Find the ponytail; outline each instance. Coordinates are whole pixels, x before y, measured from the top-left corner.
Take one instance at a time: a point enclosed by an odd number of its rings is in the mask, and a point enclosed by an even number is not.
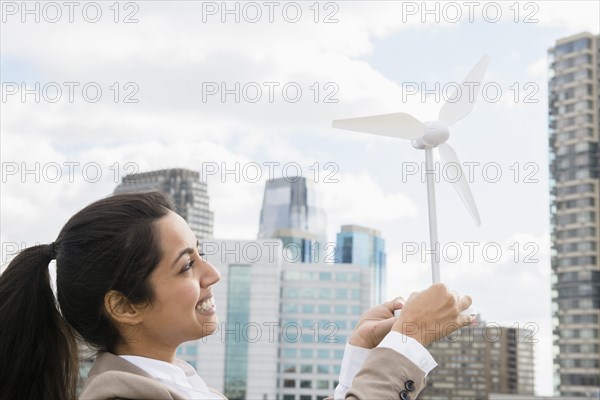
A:
[[[47,399],[68,400],[75,399],[79,365],[77,343],[72,329],[60,315],[50,281],[49,264],[55,256],[54,244],[29,247],[15,257],[0,277],[0,399],[33,399]]]

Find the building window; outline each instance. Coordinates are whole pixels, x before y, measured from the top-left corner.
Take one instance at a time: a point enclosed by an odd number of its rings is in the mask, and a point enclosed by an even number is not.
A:
[[[347,312],[347,306],[345,305],[335,305],[334,308],[335,314],[346,314]]]
[[[310,365],[303,364],[302,366],[301,364],[300,372],[303,373],[312,373],[313,369],[313,367],[314,366]]]
[[[288,373],[295,373],[296,371],[296,365],[292,364],[283,364],[282,369],[283,372]]]
[[[305,313],[314,313],[314,308],[315,306],[311,304],[304,304],[302,308],[302,312]]]
[[[297,355],[297,350],[295,349],[283,349],[282,352],[282,356],[285,358],[295,358]]]
[[[295,380],[291,379],[285,379],[284,382],[284,388],[294,388],[295,386]]]
[[[323,314],[327,314],[331,312],[331,306],[329,305],[319,305],[319,313]]]
[[[319,280],[324,281],[331,281],[332,277],[332,274],[329,272],[321,272],[319,275]]]
[[[327,349],[318,349],[317,352],[317,358],[322,359],[328,359],[329,357],[329,350]]]
[[[320,364],[318,365],[317,366],[317,373],[322,374],[329,374],[329,365],[324,365]]]
[[[328,389],[329,387],[329,381],[327,380],[317,380],[317,389]]]
[[[305,358],[304,359],[308,358],[312,358],[313,356],[313,350],[311,349],[301,349],[301,358]]]
[[[312,388],[312,381],[310,380],[301,380],[300,383],[300,387],[303,388]]]

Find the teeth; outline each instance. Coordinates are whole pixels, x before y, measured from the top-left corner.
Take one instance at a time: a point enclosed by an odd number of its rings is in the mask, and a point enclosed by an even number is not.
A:
[[[214,301],[213,297],[211,297],[196,306],[196,310],[201,311],[207,311],[211,309],[214,305]]]

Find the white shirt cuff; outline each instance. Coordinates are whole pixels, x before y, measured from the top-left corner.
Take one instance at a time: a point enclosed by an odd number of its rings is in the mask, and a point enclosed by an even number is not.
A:
[[[428,351],[419,342],[414,339],[395,331],[390,331],[378,346],[392,349],[403,355],[424,371],[426,375],[434,368],[438,365]],[[341,400],[345,399],[346,392],[349,390],[356,375],[360,370],[369,354],[370,350],[365,348],[359,347],[346,343],[346,345],[339,378],[339,383],[335,389],[334,394],[334,400]]]
[[[334,400],[341,400],[345,399],[345,395],[351,386],[355,375],[359,372],[370,352],[370,350],[365,348],[354,346],[347,341],[341,367],[339,379],[339,383],[334,392]]]
[[[438,365],[430,354],[425,348],[425,347],[416,340],[412,338],[395,331],[390,331],[384,338],[378,346],[392,349],[407,357],[412,362],[423,370],[427,374]]]

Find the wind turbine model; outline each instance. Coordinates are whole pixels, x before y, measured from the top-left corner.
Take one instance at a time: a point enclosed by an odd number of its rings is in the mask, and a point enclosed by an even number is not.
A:
[[[489,62],[489,56],[483,56],[466,77],[460,86],[460,93],[455,92],[451,99],[457,100],[452,102],[447,101],[440,110],[437,121],[422,122],[407,113],[395,113],[348,119],[334,120],[332,126],[337,128],[397,138],[410,139],[413,147],[425,150],[430,240],[433,256],[431,262],[433,283],[440,282],[438,238],[434,181],[432,176],[434,172],[432,150],[437,147],[444,164],[454,163],[461,175],[454,186],[475,222],[479,227],[480,219],[477,207],[455,151],[449,144],[445,143],[449,137],[449,127],[456,122],[464,118],[472,111],[481,83]]]

